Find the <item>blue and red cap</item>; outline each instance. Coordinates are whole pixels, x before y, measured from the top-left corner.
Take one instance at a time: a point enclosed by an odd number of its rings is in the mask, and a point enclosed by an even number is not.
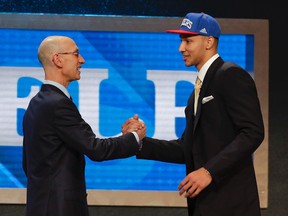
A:
[[[219,24],[216,20],[216,19],[207,14],[203,13],[188,13],[184,18],[182,22],[179,30],[166,30],[166,32],[170,33],[187,34],[196,35],[211,36],[217,38],[219,38],[221,33],[221,29]]]

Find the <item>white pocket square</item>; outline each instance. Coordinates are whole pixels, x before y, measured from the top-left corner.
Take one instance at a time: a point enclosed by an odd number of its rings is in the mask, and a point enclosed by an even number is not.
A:
[[[210,96],[204,97],[202,100],[202,104],[204,104],[208,102],[213,99],[215,98],[211,95]]]

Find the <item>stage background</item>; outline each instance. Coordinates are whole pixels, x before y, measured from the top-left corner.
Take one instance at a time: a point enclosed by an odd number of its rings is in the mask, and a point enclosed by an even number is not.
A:
[[[233,1],[185,1],[174,3],[174,1],[160,1],[155,2],[149,1],[137,1],[133,2],[123,1],[113,1],[113,5],[110,1],[100,1],[103,3],[96,3],[96,1],[80,1],[67,6],[61,1],[57,1],[57,7],[54,5],[46,5],[42,3],[36,4],[24,4],[24,1],[11,2],[5,1],[1,1],[0,6],[2,12],[18,12],[73,13],[109,14],[130,15],[173,16],[182,16],[190,11],[204,11],[216,17],[225,18],[258,18],[269,19],[270,23],[270,94],[269,142],[270,144],[269,151],[269,208],[263,211],[263,215],[275,215],[284,216],[288,215],[287,204],[287,133],[287,101],[285,98],[285,94],[287,82],[287,75],[285,72],[285,55],[281,55],[280,51],[287,51],[287,44],[281,38],[284,26],[287,16],[282,5],[276,2],[272,5],[258,1],[243,1],[239,2]],[[92,215],[128,215],[132,215],[136,212],[139,215],[178,215],[186,215],[186,211],[181,208],[154,208],[116,207],[112,206],[108,207],[98,207],[90,207]],[[1,215],[22,215],[24,206],[5,205],[0,208]],[[83,10],[79,11],[82,7]]]
[[[148,126],[147,136],[170,140],[181,137],[185,124],[184,111],[189,95],[192,91],[196,76],[195,68],[186,68],[180,59],[181,55],[177,51],[179,44],[179,36],[175,34],[167,34],[161,29],[173,29],[178,27],[182,19],[176,18],[164,18],[130,17],[69,16],[19,15],[8,16],[2,15],[1,20],[10,20],[8,28],[1,30],[2,64],[0,68],[0,120],[0,160],[1,164],[0,203],[25,203],[25,195],[22,190],[26,185],[26,178],[21,167],[22,157],[22,123],[23,115],[30,100],[39,90],[43,80],[43,71],[36,57],[38,45],[48,35],[66,35],[75,39],[86,62],[82,67],[81,80],[70,84],[68,89],[72,96],[82,115],[91,126],[98,137],[104,138],[118,135],[122,124],[125,120],[137,113]],[[137,160],[133,157],[127,159],[107,161],[99,163],[86,160],[86,176],[88,192],[88,201],[89,205],[166,206],[177,207],[186,205],[185,199],[177,195],[177,185],[185,175],[184,165],[180,165],[143,160]],[[255,80],[262,109],[266,134],[263,143],[254,155],[254,160],[261,204],[261,208],[267,208],[267,184],[268,172],[267,168],[268,128],[268,24],[267,20],[219,19],[223,34],[220,39],[219,53],[225,60],[235,62],[248,71]],[[28,25],[31,21],[38,20],[34,24]],[[56,24],[50,20],[58,20]],[[77,30],[81,23],[81,31]],[[46,30],[52,28],[62,30]],[[122,199],[114,199],[120,195]]]

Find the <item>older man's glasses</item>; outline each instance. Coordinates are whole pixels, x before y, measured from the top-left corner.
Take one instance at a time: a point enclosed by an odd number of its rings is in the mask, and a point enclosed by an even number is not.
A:
[[[56,53],[58,54],[69,55],[73,55],[77,57],[79,57],[80,54],[79,51],[74,51],[76,52],[68,52]]]

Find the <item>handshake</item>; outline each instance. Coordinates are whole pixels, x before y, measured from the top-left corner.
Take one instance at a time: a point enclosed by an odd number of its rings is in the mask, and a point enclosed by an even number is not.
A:
[[[129,118],[126,122],[122,124],[122,133],[124,134],[132,132],[136,132],[140,140],[142,140],[146,135],[146,126],[144,122],[140,120],[137,114],[136,114],[132,117],[134,118]]]

